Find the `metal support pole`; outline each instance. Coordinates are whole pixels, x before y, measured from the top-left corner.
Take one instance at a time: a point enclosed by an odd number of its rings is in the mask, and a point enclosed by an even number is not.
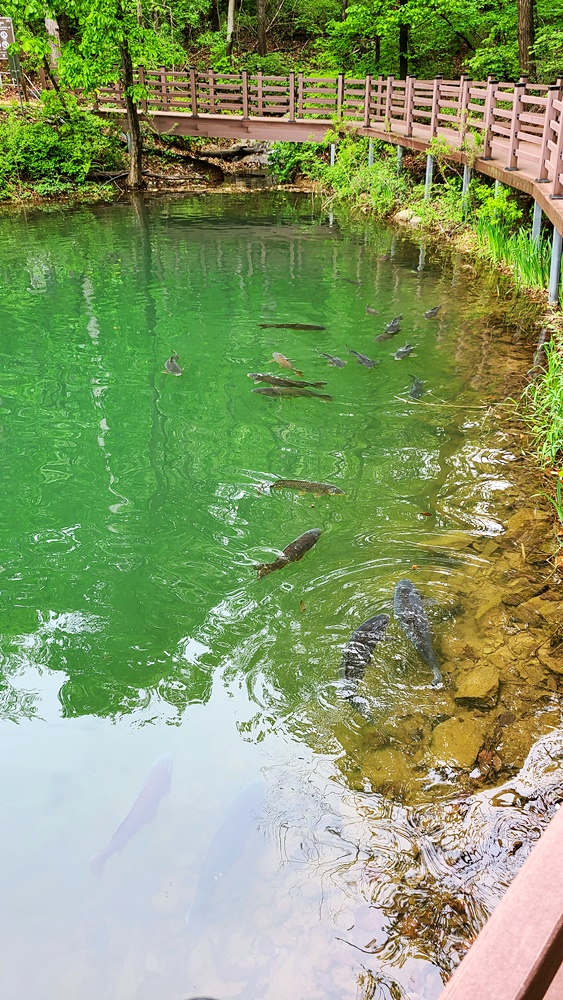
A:
[[[336,154],[336,148],[335,144],[331,144],[330,151],[330,165],[332,168],[335,164]]]
[[[553,234],[548,294],[548,305],[557,305],[559,301],[559,290],[561,275],[561,263],[563,239],[558,230],[554,226]]]
[[[494,196],[497,197],[501,190],[502,186],[501,182],[497,179],[495,180],[494,191]]]
[[[132,149],[132,138],[131,134],[128,130],[126,133],[127,147],[127,151],[129,155],[131,155]]]
[[[542,216],[543,215],[541,207],[537,201],[534,201],[534,206],[532,228],[532,240],[535,241],[539,240],[541,228]]]
[[[468,200],[469,187],[471,179],[471,168],[466,164],[464,164],[462,187],[462,210],[465,215],[468,205]]]
[[[373,139],[370,138],[368,148],[368,166],[371,167],[374,162]]]
[[[427,200],[430,198],[432,184],[434,165],[434,159],[431,155],[427,155],[426,166],[425,191],[424,195],[424,199]]]
[[[399,176],[402,172],[402,166],[403,148],[400,144],[397,147],[397,175]]]
[[[471,179],[471,168],[466,164],[464,164],[463,174],[462,191],[462,198],[466,197],[468,192],[469,186]]]

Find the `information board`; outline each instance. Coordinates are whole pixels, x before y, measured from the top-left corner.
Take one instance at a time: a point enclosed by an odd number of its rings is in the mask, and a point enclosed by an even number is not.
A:
[[[12,19],[5,17],[0,17],[0,61],[8,62],[8,46],[15,42]]]

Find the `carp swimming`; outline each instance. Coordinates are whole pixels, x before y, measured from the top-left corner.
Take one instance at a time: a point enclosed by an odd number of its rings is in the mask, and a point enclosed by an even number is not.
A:
[[[300,560],[316,543],[321,533],[321,529],[310,529],[301,535],[287,546],[279,557],[271,563],[254,565],[259,579],[272,572],[282,568],[292,562]]]
[[[432,638],[428,620],[419,592],[408,579],[401,579],[396,586],[394,593],[394,612],[398,622],[409,640],[420,655],[433,672],[432,686],[436,687],[442,684],[442,676],[432,644]]]

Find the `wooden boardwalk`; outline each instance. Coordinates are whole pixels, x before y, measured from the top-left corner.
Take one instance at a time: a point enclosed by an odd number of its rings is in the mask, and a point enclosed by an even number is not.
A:
[[[138,68],[136,80],[146,91],[139,110],[157,132],[204,137],[298,141],[321,141],[334,126],[400,146],[430,153],[437,140],[446,145],[452,158],[532,196],[559,233],[563,235],[563,79],[551,87],[526,82],[500,83],[491,78],[486,82],[436,79],[428,81],[367,77],[363,79],[306,77],[293,73],[285,77],[256,74],[232,74],[163,69],[151,71]],[[95,107],[102,114],[124,113],[123,95],[118,84],[98,90]]]

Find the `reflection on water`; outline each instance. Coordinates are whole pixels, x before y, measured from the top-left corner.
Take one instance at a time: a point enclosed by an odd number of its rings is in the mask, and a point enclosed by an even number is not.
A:
[[[196,994],[254,1000],[400,997],[434,999],[561,799],[560,670],[549,641],[563,626],[545,583],[545,521],[518,509],[517,453],[494,411],[510,373],[526,370],[531,354],[522,335],[534,311],[431,249],[373,224],[324,221],[309,201],[273,195],[254,202],[232,196],[123,205],[5,221],[0,280],[0,421],[4,490],[1,547],[0,787],[6,804],[0,933],[3,988],[7,996],[67,1000],[179,1000]],[[431,689],[431,673],[393,618],[393,587],[407,576],[422,594],[445,684]],[[285,354],[310,381],[325,381],[332,400],[265,398],[253,393],[247,372],[264,371],[274,351]],[[357,688],[362,714],[343,696],[340,666],[343,647],[359,624],[378,613],[392,618]],[[302,559],[258,581],[255,564],[274,560],[291,541],[315,526],[322,535]],[[334,483],[344,496],[256,489],[278,478]],[[185,370],[180,379],[163,374],[163,362],[176,351]],[[390,341],[375,340],[400,312],[402,330]],[[372,370],[356,364],[347,347],[379,361]],[[403,362],[392,355],[408,340],[416,350]],[[101,851],[103,872],[97,880],[88,863]],[[408,397],[414,377],[424,381],[420,398]],[[310,330],[259,326],[276,323],[324,327]],[[344,368],[330,366],[324,354],[350,359]]]

